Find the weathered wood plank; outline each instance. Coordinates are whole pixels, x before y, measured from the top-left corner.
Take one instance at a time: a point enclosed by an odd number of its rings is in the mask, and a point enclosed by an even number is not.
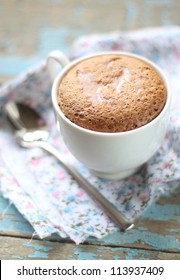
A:
[[[86,244],[91,244],[96,245],[117,247],[138,248],[152,250],[163,250],[169,252],[180,252],[180,204],[178,203],[180,196],[180,192],[179,192],[171,197],[161,198],[157,203],[153,205],[145,212],[135,228],[130,231],[125,233],[119,232],[109,235],[105,238],[98,240],[93,238],[89,238],[86,242]],[[0,213],[6,210],[6,212],[4,215],[0,214],[0,234],[8,236],[16,236],[30,238],[34,232],[32,228],[21,215],[12,205],[8,208],[8,201],[1,198],[0,201]],[[65,241],[56,235],[51,236],[47,239],[61,242]]]
[[[180,1],[172,0],[165,1],[133,0],[120,1],[114,0],[109,1],[95,0],[86,0],[84,4],[78,0],[70,0],[58,1],[44,0],[42,6],[42,1],[20,1],[10,0],[12,1],[1,0],[0,19],[1,17],[0,40],[0,74],[6,76],[11,76],[16,75],[38,61],[41,58],[45,58],[48,52],[54,49],[60,49],[68,53],[74,40],[81,35],[95,33],[102,33],[119,30],[129,30],[143,27],[169,25],[180,25],[179,11],[180,7]]]
[[[55,260],[53,259],[64,260],[120,260],[125,259],[129,260],[140,259],[157,259],[180,260],[180,253],[176,253],[162,252],[150,250],[144,250],[128,248],[123,248],[103,246],[83,245],[76,246],[72,244],[66,244],[57,242],[53,242],[42,240],[29,240],[21,238],[0,237],[0,259],[6,260],[9,259],[48,259]]]
[[[59,1],[43,0],[43,6],[41,1],[30,1],[31,4],[25,1],[20,1],[10,0],[12,1],[1,0],[1,5],[0,16],[5,30],[2,30],[1,35],[4,39],[2,42],[4,48],[1,48],[1,52],[5,49],[11,53],[30,55],[36,50],[41,52],[45,48],[44,39],[48,45],[57,44],[62,44],[65,42],[60,40],[62,33],[66,33],[65,41],[70,44],[77,35],[77,33],[88,33],[107,32],[112,30],[125,29],[130,29],[142,27],[172,24],[179,24],[179,1],[171,0],[166,1],[162,0],[158,1],[136,0],[116,1],[118,0],[104,1],[102,5],[102,0],[86,0],[86,4],[78,0],[69,0]],[[53,36],[53,32],[58,29],[62,31],[60,35],[60,31],[56,34],[58,37],[53,38],[55,42],[46,39],[49,35]],[[73,33],[69,34],[69,29],[73,30]],[[148,10],[148,18],[146,12]],[[33,21],[29,20],[33,17]],[[8,29],[8,33],[4,31]]]

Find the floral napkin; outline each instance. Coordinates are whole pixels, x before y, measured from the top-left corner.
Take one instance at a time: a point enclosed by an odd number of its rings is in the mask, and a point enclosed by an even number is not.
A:
[[[132,221],[142,214],[160,195],[174,191],[180,184],[180,86],[179,82],[180,72],[180,27],[174,27],[162,28],[147,29],[128,32],[118,32],[86,36],[82,37],[75,42],[70,55],[72,59],[94,52],[114,50],[121,50],[143,55],[155,62],[162,68],[168,77],[173,95],[171,118],[168,132],[161,147],[155,155],[138,173],[124,180],[107,180],[94,177],[86,167],[74,159],[65,146],[61,137],[57,132],[50,98],[51,86],[47,71],[45,62],[41,62],[33,69],[29,70],[0,88],[0,104],[1,108],[0,117],[0,193],[12,203],[30,223],[39,237],[44,238],[56,233],[63,238],[68,237],[78,245],[90,236],[101,238],[119,229],[93,201],[88,195],[64,169],[58,161],[45,152],[37,148],[31,149],[20,148],[13,137],[13,132],[8,124],[3,111],[3,105],[9,100],[21,101],[37,109],[47,121],[51,131],[49,142],[57,148],[63,155],[71,160],[79,171],[85,177],[110,201],[124,214],[128,221]]]

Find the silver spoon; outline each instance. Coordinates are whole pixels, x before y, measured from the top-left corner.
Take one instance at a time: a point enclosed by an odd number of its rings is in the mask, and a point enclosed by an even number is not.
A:
[[[5,111],[8,119],[15,129],[16,133],[15,134],[16,139],[19,145],[26,148],[40,147],[48,152],[59,160],[63,166],[69,173],[78,183],[93,199],[120,228],[123,232],[134,227],[134,223],[128,223],[125,219],[122,213],[121,213],[97,190],[78,172],[74,166],[70,163],[52,146],[47,142],[49,134],[49,130],[44,120],[40,116],[40,115],[31,108],[21,103],[9,102],[5,105]]]

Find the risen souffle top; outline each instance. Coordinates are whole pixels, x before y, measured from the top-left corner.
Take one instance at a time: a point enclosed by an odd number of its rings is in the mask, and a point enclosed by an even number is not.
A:
[[[161,79],[155,70],[147,64],[141,60],[123,55],[104,55],[94,57],[84,60],[80,63],[75,65],[64,77],[60,84],[58,92],[58,103],[65,116],[74,123],[86,129],[102,132],[119,132],[131,130],[142,126],[153,120],[162,110],[166,101],[166,89]]]

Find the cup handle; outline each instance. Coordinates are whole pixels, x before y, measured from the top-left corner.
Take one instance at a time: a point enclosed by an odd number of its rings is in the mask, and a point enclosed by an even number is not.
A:
[[[51,52],[50,52],[47,59],[47,66],[51,81],[54,82],[54,80],[59,72],[59,67],[57,66],[61,66],[63,69],[67,64],[71,63],[70,62],[66,55],[61,52],[62,51],[56,50]]]

